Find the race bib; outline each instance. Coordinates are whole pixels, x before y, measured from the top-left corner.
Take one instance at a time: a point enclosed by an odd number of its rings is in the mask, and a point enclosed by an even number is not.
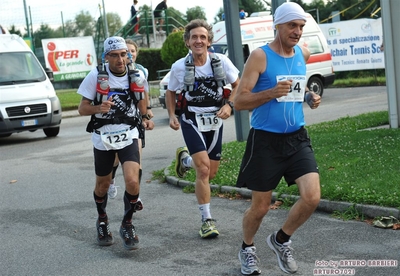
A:
[[[222,125],[222,119],[218,117],[217,117],[216,113],[196,113],[196,120],[199,131],[204,132],[215,130],[219,129]]]
[[[133,139],[131,130],[132,129],[128,128],[126,129],[115,131],[107,131],[107,129],[104,130],[100,132],[100,136],[103,144],[107,150],[116,150],[121,149],[131,144]]]
[[[304,101],[304,97],[306,85],[306,76],[298,75],[280,75],[275,78],[277,78],[277,82],[287,80],[292,80],[292,84],[290,90],[290,91],[287,96],[283,96],[279,98],[275,99],[279,102],[302,102]]]

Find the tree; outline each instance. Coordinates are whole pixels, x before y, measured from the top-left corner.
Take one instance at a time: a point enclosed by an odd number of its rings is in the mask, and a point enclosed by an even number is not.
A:
[[[166,11],[166,16],[168,17],[165,23],[166,24],[168,25],[168,30],[171,32],[176,29],[178,29],[185,26],[188,22],[189,21],[185,19],[188,17],[184,15],[184,14],[177,10],[172,7],[169,7]]]
[[[38,30],[36,30],[33,34],[33,39],[34,47],[41,47],[41,40],[44,39],[51,38],[55,38],[55,31],[47,24],[41,23],[41,24]]]
[[[122,27],[122,22],[119,15],[116,13],[108,13],[106,14],[107,20],[108,29],[110,36],[111,36],[117,33],[117,31],[121,29]]]
[[[203,7],[198,6],[196,6],[192,8],[188,8],[186,12],[186,18],[188,22],[189,22],[194,19],[202,19],[207,20],[205,12]]]
[[[321,0],[314,0],[307,6],[311,9],[314,8],[318,8],[320,17],[320,23],[328,23],[332,22],[331,14],[335,11],[339,12],[340,19],[341,21],[362,18],[369,18],[373,15],[376,17],[380,17],[381,15],[379,11],[380,5],[380,1],[376,0],[363,1],[357,0],[328,0],[326,3]],[[315,19],[315,14],[313,14],[313,15]]]
[[[183,57],[188,53],[188,49],[185,44],[183,38],[184,31],[179,30],[169,34],[167,38],[163,44],[161,50],[161,58],[169,67],[177,60]]]
[[[214,18],[214,23],[221,21],[222,21],[222,15],[224,12],[223,8],[221,7],[218,12]]]
[[[74,37],[78,36],[78,30],[77,30],[75,22],[71,20],[69,20],[64,23],[64,29],[62,26],[58,28],[63,32],[63,38],[65,32],[65,37]]]
[[[239,11],[244,10],[250,16],[252,13],[257,12],[263,11],[270,10],[270,3],[267,1],[255,0],[253,1],[239,0],[238,5],[239,7],[238,12],[239,14]],[[224,19],[223,18],[224,11],[221,7],[217,14],[214,18],[214,23],[215,23]]]
[[[76,14],[75,20],[77,35],[82,36],[91,36],[94,34],[95,30],[95,19],[91,17],[90,13],[88,11],[84,12],[85,11],[80,11],[80,12],[77,16]]]
[[[21,34],[20,30],[17,30],[15,25],[14,24],[10,27],[12,28],[8,30],[10,34],[16,34],[22,37],[22,32]]]
[[[251,13],[263,11],[268,10],[270,5],[265,1],[264,2],[259,0],[249,1],[243,0],[239,0],[239,9],[238,13],[241,10],[243,10],[249,14],[247,15],[251,15]]]

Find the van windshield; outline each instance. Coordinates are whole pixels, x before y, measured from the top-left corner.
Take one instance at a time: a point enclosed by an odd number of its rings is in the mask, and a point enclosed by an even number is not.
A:
[[[46,76],[40,64],[35,57],[31,52],[8,52],[6,53],[0,53],[0,84],[11,84],[37,82],[46,81]]]
[[[219,44],[213,44],[212,47],[214,48],[214,52],[216,53],[220,53],[226,55],[227,55],[228,50],[228,46],[227,45]]]

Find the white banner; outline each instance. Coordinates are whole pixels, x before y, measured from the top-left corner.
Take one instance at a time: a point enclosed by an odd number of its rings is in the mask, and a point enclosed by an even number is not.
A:
[[[327,40],[331,52],[334,71],[349,71],[354,70],[377,69],[385,68],[383,53],[380,48],[383,43],[383,35],[381,18],[377,19],[369,19],[365,18],[363,19],[350,20],[319,25]]]
[[[85,37],[62,38],[42,39],[42,44],[46,66],[53,70],[54,78],[55,81],[61,81],[77,79],[82,79],[89,73],[91,69],[97,66],[97,61],[93,39],[90,35]]]

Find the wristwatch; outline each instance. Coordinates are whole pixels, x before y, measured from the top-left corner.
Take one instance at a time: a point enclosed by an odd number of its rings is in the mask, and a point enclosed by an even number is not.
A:
[[[231,101],[227,101],[228,104],[231,108],[232,110],[234,107],[234,103]]]
[[[142,114],[142,119],[145,119],[150,120],[151,118],[149,114],[144,114],[143,116]]]

